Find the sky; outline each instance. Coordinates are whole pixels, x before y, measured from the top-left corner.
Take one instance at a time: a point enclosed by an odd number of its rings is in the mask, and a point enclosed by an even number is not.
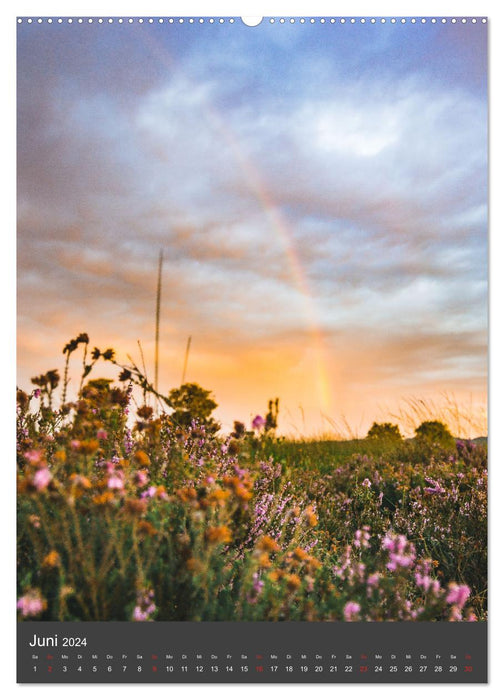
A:
[[[80,332],[88,332],[93,346],[115,348],[119,360],[140,362],[139,340],[151,380],[154,375],[155,302],[159,251],[163,250],[159,388],[164,394],[181,383],[187,337],[192,336],[186,379],[213,391],[223,431],[266,411],[268,399],[280,397],[280,432],[301,436],[337,431],[365,434],[373,421],[404,414],[412,406],[457,406],[467,432],[484,433],[487,363],[487,141],[486,26],[481,23],[420,24],[282,23],[265,20],[255,28],[236,23],[143,23],[18,25],[18,301],[18,385],[29,390],[31,376],[63,365],[62,347]],[[96,376],[115,376],[111,366],[98,366]],[[73,365],[73,385],[79,386],[79,361]]]

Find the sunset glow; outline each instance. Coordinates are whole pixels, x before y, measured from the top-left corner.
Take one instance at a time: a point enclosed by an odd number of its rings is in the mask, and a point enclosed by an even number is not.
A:
[[[119,360],[141,362],[139,340],[150,380],[154,379],[155,302],[159,251],[164,254],[160,331],[159,389],[163,394],[180,385],[188,336],[192,336],[186,379],[213,391],[223,432],[266,412],[269,399],[280,398],[279,432],[296,436],[365,435],[373,421],[394,418],[409,435],[414,417],[438,412],[462,438],[486,434],[487,366],[487,146],[486,25],[269,24],[251,28],[238,21],[232,24],[20,25],[18,39],[18,385],[29,392],[31,376],[63,366],[62,346],[80,332],[88,332],[92,346],[115,349]],[[81,361],[74,357],[70,389],[77,387]],[[113,367],[102,364],[93,375],[117,378]]]

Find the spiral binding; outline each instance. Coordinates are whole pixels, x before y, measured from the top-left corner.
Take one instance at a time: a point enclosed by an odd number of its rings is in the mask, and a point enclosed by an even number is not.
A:
[[[243,21],[238,17],[136,17],[17,17],[17,23],[38,24],[137,24],[166,24],[170,25],[179,24],[208,24],[215,25],[232,24]],[[485,24],[489,20],[485,17],[318,17],[314,18],[300,17],[264,17],[261,23],[280,24],[356,24],[430,24],[464,24],[471,25],[479,23]]]

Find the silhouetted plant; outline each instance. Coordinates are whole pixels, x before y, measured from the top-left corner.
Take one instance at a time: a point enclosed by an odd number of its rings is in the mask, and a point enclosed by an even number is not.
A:
[[[210,415],[218,405],[211,396],[211,391],[204,389],[196,383],[185,383],[181,387],[170,390],[168,397],[168,405],[175,410],[170,416],[170,420],[176,425],[189,428],[194,420],[205,426],[206,430],[211,433],[215,433],[219,430],[220,426]]]
[[[271,431],[273,432],[277,427],[278,423],[279,405],[279,399],[277,398],[274,401],[269,399],[268,406],[268,412],[266,416],[265,430],[266,432]]]
[[[425,421],[418,426],[415,431],[415,440],[422,445],[431,446],[437,446],[443,448],[450,448],[454,446],[455,442],[453,437],[445,424],[440,421],[435,420],[433,421]]]
[[[399,442],[403,439],[397,425],[389,423],[378,423],[374,422],[367,434],[367,438],[372,440],[384,442]]]

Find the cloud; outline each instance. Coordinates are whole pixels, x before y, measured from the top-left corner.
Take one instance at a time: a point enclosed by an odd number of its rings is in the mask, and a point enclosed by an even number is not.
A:
[[[357,45],[345,28],[334,51],[298,27],[289,35],[270,28],[261,33],[222,33],[220,46],[207,26],[200,35],[160,32],[121,33],[116,26],[111,33],[69,31],[65,42],[38,41],[27,30],[20,43],[18,209],[18,289],[20,373],[26,377],[36,361],[55,357],[32,334],[45,334],[48,343],[63,344],[72,334],[85,330],[97,336],[96,344],[117,342],[130,352],[140,337],[150,353],[158,251],[164,251],[162,324],[168,346],[181,348],[190,333],[198,338],[192,360],[206,382],[242,383],[248,361],[254,365],[247,391],[255,380],[288,391],[289,382],[297,382],[308,397],[318,358],[315,338],[325,338],[330,375],[353,385],[382,387],[399,384],[484,383],[486,330],[486,102],[477,86],[484,78],[480,61],[466,87],[459,70],[481,51],[479,37],[473,51],[464,46],[460,33],[451,34],[448,74],[438,75],[443,56],[438,32],[426,27],[423,40],[413,31],[401,37],[388,27],[379,33],[366,28]],[[177,362],[177,350],[166,350],[166,362]],[[426,58],[419,50],[433,49]]]

